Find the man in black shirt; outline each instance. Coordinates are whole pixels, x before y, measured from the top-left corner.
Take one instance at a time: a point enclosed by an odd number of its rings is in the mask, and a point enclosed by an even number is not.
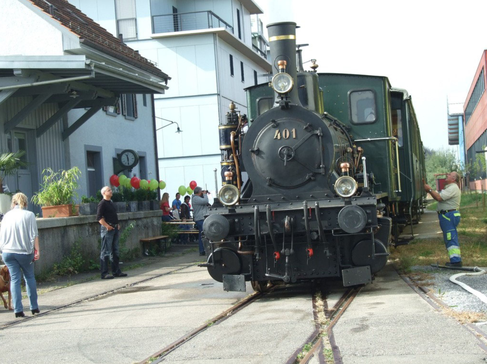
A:
[[[97,220],[101,226],[101,236],[102,240],[100,257],[101,269],[101,279],[112,279],[115,277],[125,277],[128,275],[120,271],[119,264],[119,234],[120,226],[115,206],[111,199],[113,192],[109,186],[106,186],[101,189],[101,193],[104,199],[98,204],[97,213]],[[109,274],[109,261],[111,261],[112,271],[113,276]]]

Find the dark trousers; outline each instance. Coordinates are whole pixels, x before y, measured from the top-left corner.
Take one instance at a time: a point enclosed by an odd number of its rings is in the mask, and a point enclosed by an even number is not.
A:
[[[101,276],[104,277],[108,274],[109,270],[109,265],[111,261],[112,274],[120,274],[121,272],[119,265],[119,232],[118,228],[109,231],[102,226],[101,229],[101,236],[102,240],[101,249],[100,259],[101,269]]]
[[[200,221],[195,221],[195,224],[199,232],[198,238],[199,242],[199,253],[204,255],[205,251],[202,240],[202,236],[203,226],[204,220],[198,220]]]

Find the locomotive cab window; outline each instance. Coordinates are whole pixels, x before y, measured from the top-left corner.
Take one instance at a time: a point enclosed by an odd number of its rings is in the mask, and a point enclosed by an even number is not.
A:
[[[363,124],[372,123],[376,121],[377,117],[377,113],[376,100],[374,92],[370,90],[362,90],[358,91],[354,91],[350,92],[349,96],[349,100],[351,117],[352,122],[358,124]]]

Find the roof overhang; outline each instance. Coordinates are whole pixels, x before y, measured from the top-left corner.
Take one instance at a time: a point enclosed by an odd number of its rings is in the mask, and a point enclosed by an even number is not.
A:
[[[263,12],[262,10],[255,1],[251,0],[239,0],[250,13],[251,14],[263,14]]]
[[[0,91],[17,88],[22,89],[28,87],[44,86],[48,80],[51,84],[58,83],[71,83],[74,89],[78,88],[97,92],[101,95],[116,95],[129,93],[134,94],[145,94],[164,93],[168,88],[165,84],[167,80],[148,75],[134,69],[113,66],[108,64],[90,59],[83,55],[64,55],[62,56],[0,56]],[[26,75],[37,75],[37,82],[26,81]]]

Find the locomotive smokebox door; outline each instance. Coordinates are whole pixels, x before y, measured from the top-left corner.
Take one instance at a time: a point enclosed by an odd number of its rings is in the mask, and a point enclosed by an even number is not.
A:
[[[235,291],[244,292],[246,291],[245,276],[243,275],[228,275],[224,274],[223,277],[223,289],[226,291]]]

